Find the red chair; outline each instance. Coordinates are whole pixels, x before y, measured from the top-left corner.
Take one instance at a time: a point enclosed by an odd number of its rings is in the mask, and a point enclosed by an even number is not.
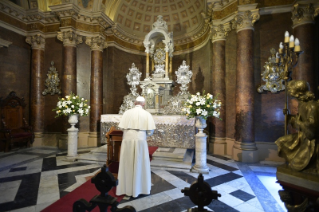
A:
[[[15,95],[17,94],[13,91],[4,99],[0,98],[1,121],[0,138],[2,142],[2,146],[4,146],[4,150],[5,152],[9,151],[17,144],[21,145],[22,144],[27,147],[30,147],[34,140],[34,133],[31,126],[29,126],[24,116],[24,111],[26,104],[24,98],[20,98]]]

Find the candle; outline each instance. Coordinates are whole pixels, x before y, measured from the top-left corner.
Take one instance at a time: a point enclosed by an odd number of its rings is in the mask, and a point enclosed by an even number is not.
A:
[[[284,42],[287,43],[289,42],[289,32],[287,30],[285,33],[285,37]]]
[[[289,48],[293,48],[294,46],[294,37],[292,34],[290,37],[289,44]]]
[[[294,51],[296,52],[300,52],[300,43],[298,38],[296,38],[295,40],[295,44],[294,42],[295,46]]]
[[[280,57],[278,51],[276,54],[276,63],[280,63],[279,62]]]
[[[282,54],[283,52],[283,47],[284,47],[282,43],[283,42],[280,42],[279,47],[279,53]]]

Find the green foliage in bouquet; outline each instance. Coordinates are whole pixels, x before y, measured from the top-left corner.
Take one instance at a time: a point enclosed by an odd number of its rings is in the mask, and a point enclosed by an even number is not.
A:
[[[196,93],[196,95],[191,95],[186,101],[184,105],[183,112],[187,117],[188,119],[193,117],[200,116],[204,118],[205,120],[209,117],[213,116],[219,118],[220,114],[221,101],[217,99],[217,96],[215,97],[209,93],[205,94],[204,90],[201,96],[199,92]]]
[[[85,98],[80,98],[79,96],[74,94],[72,92],[70,93],[72,94],[65,96],[65,98],[59,98],[59,100],[57,104],[57,107],[51,111],[56,111],[56,115],[55,118],[64,115],[66,116],[78,114],[81,116],[88,116],[89,110],[90,110],[90,106],[87,104],[87,100],[83,99]]]

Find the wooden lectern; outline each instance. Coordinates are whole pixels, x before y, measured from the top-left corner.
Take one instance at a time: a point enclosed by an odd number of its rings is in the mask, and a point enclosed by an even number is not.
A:
[[[109,131],[105,135],[107,139],[107,158],[106,165],[108,166],[113,162],[119,162],[120,156],[121,144],[123,135],[123,131],[119,130],[115,130],[117,129],[113,126],[112,126]]]

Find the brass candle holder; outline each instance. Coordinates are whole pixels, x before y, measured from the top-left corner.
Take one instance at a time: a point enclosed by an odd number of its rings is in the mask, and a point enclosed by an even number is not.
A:
[[[292,34],[289,39],[289,34],[286,30],[285,36],[284,43],[281,42],[279,46],[278,54],[277,54],[279,57],[277,65],[280,67],[284,70],[284,83],[286,88],[289,80],[290,81],[291,80],[291,76],[292,70],[297,64],[298,63],[299,55],[303,53],[303,51],[301,51],[300,44],[298,39],[297,37],[294,41],[294,38]],[[285,87],[285,106],[284,110],[285,120],[285,135],[287,135],[288,115],[289,115],[288,106],[288,91]]]

